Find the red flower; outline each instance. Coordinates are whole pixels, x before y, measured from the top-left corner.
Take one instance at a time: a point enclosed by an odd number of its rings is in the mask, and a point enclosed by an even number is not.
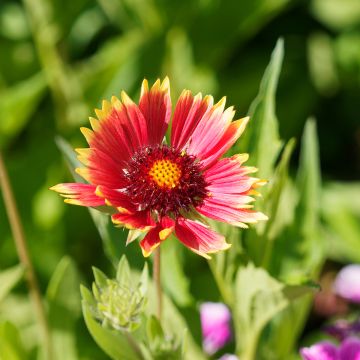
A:
[[[232,107],[225,109],[225,97],[213,106],[213,97],[199,94],[194,97],[189,90],[183,91],[176,105],[172,121],[170,143],[166,144],[164,140],[171,116],[171,103],[168,77],[161,84],[158,79],[149,91],[147,80],[143,82],[138,106],[122,91],[120,100],[113,96],[111,102],[103,101],[102,110],[95,110],[98,119],[89,118],[93,130],[85,128],[81,129],[89,145],[87,149],[77,149],[79,160],[86,166],[76,170],[89,184],[77,183],[59,184],[51,188],[66,197],[65,202],[77,205],[96,207],[107,206],[113,209],[112,219],[115,224],[147,232],[140,243],[144,256],[148,256],[154,249],[172,233],[185,245],[195,252],[209,259],[207,254],[230,248],[224,237],[210,228],[202,216],[246,228],[246,224],[268,219],[262,213],[251,210],[252,194],[256,193],[255,188],[264,184],[261,180],[248,176],[256,168],[241,166],[248,158],[248,154],[241,154],[226,158],[220,158],[237,140],[245,128],[249,118],[232,121],[235,112]]]

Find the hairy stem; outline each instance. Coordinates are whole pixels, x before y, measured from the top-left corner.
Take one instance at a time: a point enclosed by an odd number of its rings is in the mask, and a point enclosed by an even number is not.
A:
[[[15,200],[10,183],[6,168],[3,159],[1,151],[0,152],[0,187],[2,190],[5,207],[7,213],[13,236],[19,259],[25,270],[25,275],[29,291],[29,295],[32,301],[37,319],[42,332],[47,358],[48,359],[52,358],[51,353],[52,355],[50,340],[50,333],[45,309],[43,304],[38,282],[30,257],[28,250],[25,236],[20,218]]]
[[[162,311],[162,298],[161,277],[161,253],[160,246],[158,246],[154,254],[153,271],[153,275],[155,283],[156,288],[157,300],[157,316],[159,320],[160,321],[161,321]]]

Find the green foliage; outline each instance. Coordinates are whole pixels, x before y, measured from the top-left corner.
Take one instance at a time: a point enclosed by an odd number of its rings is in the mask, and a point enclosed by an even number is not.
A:
[[[75,333],[76,323],[81,311],[80,296],[78,288],[80,280],[78,272],[74,261],[68,257],[64,257],[57,266],[50,281],[47,289],[46,298],[48,306],[48,316],[51,333],[52,349],[54,359],[60,359],[65,358],[71,360],[78,359],[78,352],[76,346],[76,340]]]
[[[82,286],[83,314],[90,333],[101,349],[113,359],[195,359],[206,359],[202,351],[198,306],[203,301],[225,301],[235,314],[242,314],[235,320],[236,344],[229,345],[244,356],[269,360],[288,360],[297,352],[299,337],[309,316],[313,287],[309,279],[316,280],[325,261],[329,259],[340,265],[360,261],[359,248],[360,231],[358,117],[360,62],[359,4],[357,0],[312,0],[308,2],[289,0],[237,0],[131,1],[84,0],[73,2],[34,0],[14,1],[0,3],[0,140],[22,217],[32,259],[43,289],[47,289],[44,299],[48,311],[54,358],[101,360],[104,355],[93,342],[80,319],[79,283],[89,278],[92,264],[109,272],[117,268],[115,279],[108,279],[100,270],[94,269],[97,295],[103,309],[118,317],[112,297],[126,283],[137,284],[143,261],[137,240],[126,246],[127,240],[135,233],[115,228],[108,214],[90,208],[90,218],[83,209],[67,207],[47,188],[54,184],[71,180],[84,181],[72,170],[80,165],[72,148],[85,146],[77,127],[86,124],[92,109],[124,88],[136,100],[143,77],[151,80],[169,75],[173,103],[184,87],[216,97],[227,95],[229,105],[235,104],[238,117],[243,117],[248,107],[251,118],[248,128],[232,151],[250,153],[249,164],[259,168],[258,176],[268,181],[255,205],[270,219],[245,231],[210,221],[232,244],[232,250],[215,255],[209,263],[191,254],[172,237],[162,244],[163,319],[160,326],[155,317],[156,293],[152,279],[148,280],[147,305],[139,306],[138,321],[130,334],[115,330],[99,317],[94,295]],[[15,287],[23,277],[23,267],[14,265],[18,260],[3,206],[0,205],[1,230],[0,261],[3,269],[0,274],[0,360],[33,359],[43,354],[33,311],[23,284]],[[324,185],[320,175],[318,141],[321,146]],[[268,57],[279,35],[283,37],[278,40],[267,67]],[[66,158],[67,168],[61,166],[60,153]],[[298,147],[292,138],[300,139],[304,126],[303,138]],[[144,294],[144,277],[137,291]],[[311,113],[318,119],[305,122]],[[300,162],[297,170],[297,155],[300,151]]]
[[[25,360],[29,358],[23,345],[20,336],[18,329],[10,322],[4,322],[0,324],[0,360]]]
[[[266,324],[291,303],[298,298],[313,291],[315,287],[308,284],[286,285],[273,278],[263,269],[259,268],[255,268],[251,263],[245,267],[241,267],[238,271],[235,282],[235,295],[234,316],[237,338],[236,337],[237,350],[241,357],[246,360],[258,358],[256,352],[260,347],[258,343],[260,335]]]
[[[17,285],[17,284],[22,278],[24,273],[24,269],[22,265],[17,265],[13,267],[0,272],[0,302],[4,299],[7,294],[11,291],[13,287]]]

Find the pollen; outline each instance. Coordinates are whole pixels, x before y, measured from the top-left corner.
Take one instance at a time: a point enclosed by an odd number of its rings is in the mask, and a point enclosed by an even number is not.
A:
[[[149,171],[149,176],[159,187],[171,189],[176,187],[179,183],[180,178],[182,173],[181,169],[176,163],[171,160],[167,159],[162,159],[154,162],[154,163]]]

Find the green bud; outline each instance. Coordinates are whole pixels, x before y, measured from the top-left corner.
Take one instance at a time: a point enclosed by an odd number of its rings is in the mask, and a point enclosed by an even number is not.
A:
[[[146,296],[145,298],[147,283],[147,267],[145,266],[143,273],[137,285],[133,287],[130,286],[130,270],[126,258],[123,257],[119,264],[116,279],[109,279],[99,270],[94,268],[95,281],[92,287],[95,303],[92,309],[94,315],[103,325],[112,329],[130,332],[134,331],[140,326],[141,316],[144,310],[146,303]]]

